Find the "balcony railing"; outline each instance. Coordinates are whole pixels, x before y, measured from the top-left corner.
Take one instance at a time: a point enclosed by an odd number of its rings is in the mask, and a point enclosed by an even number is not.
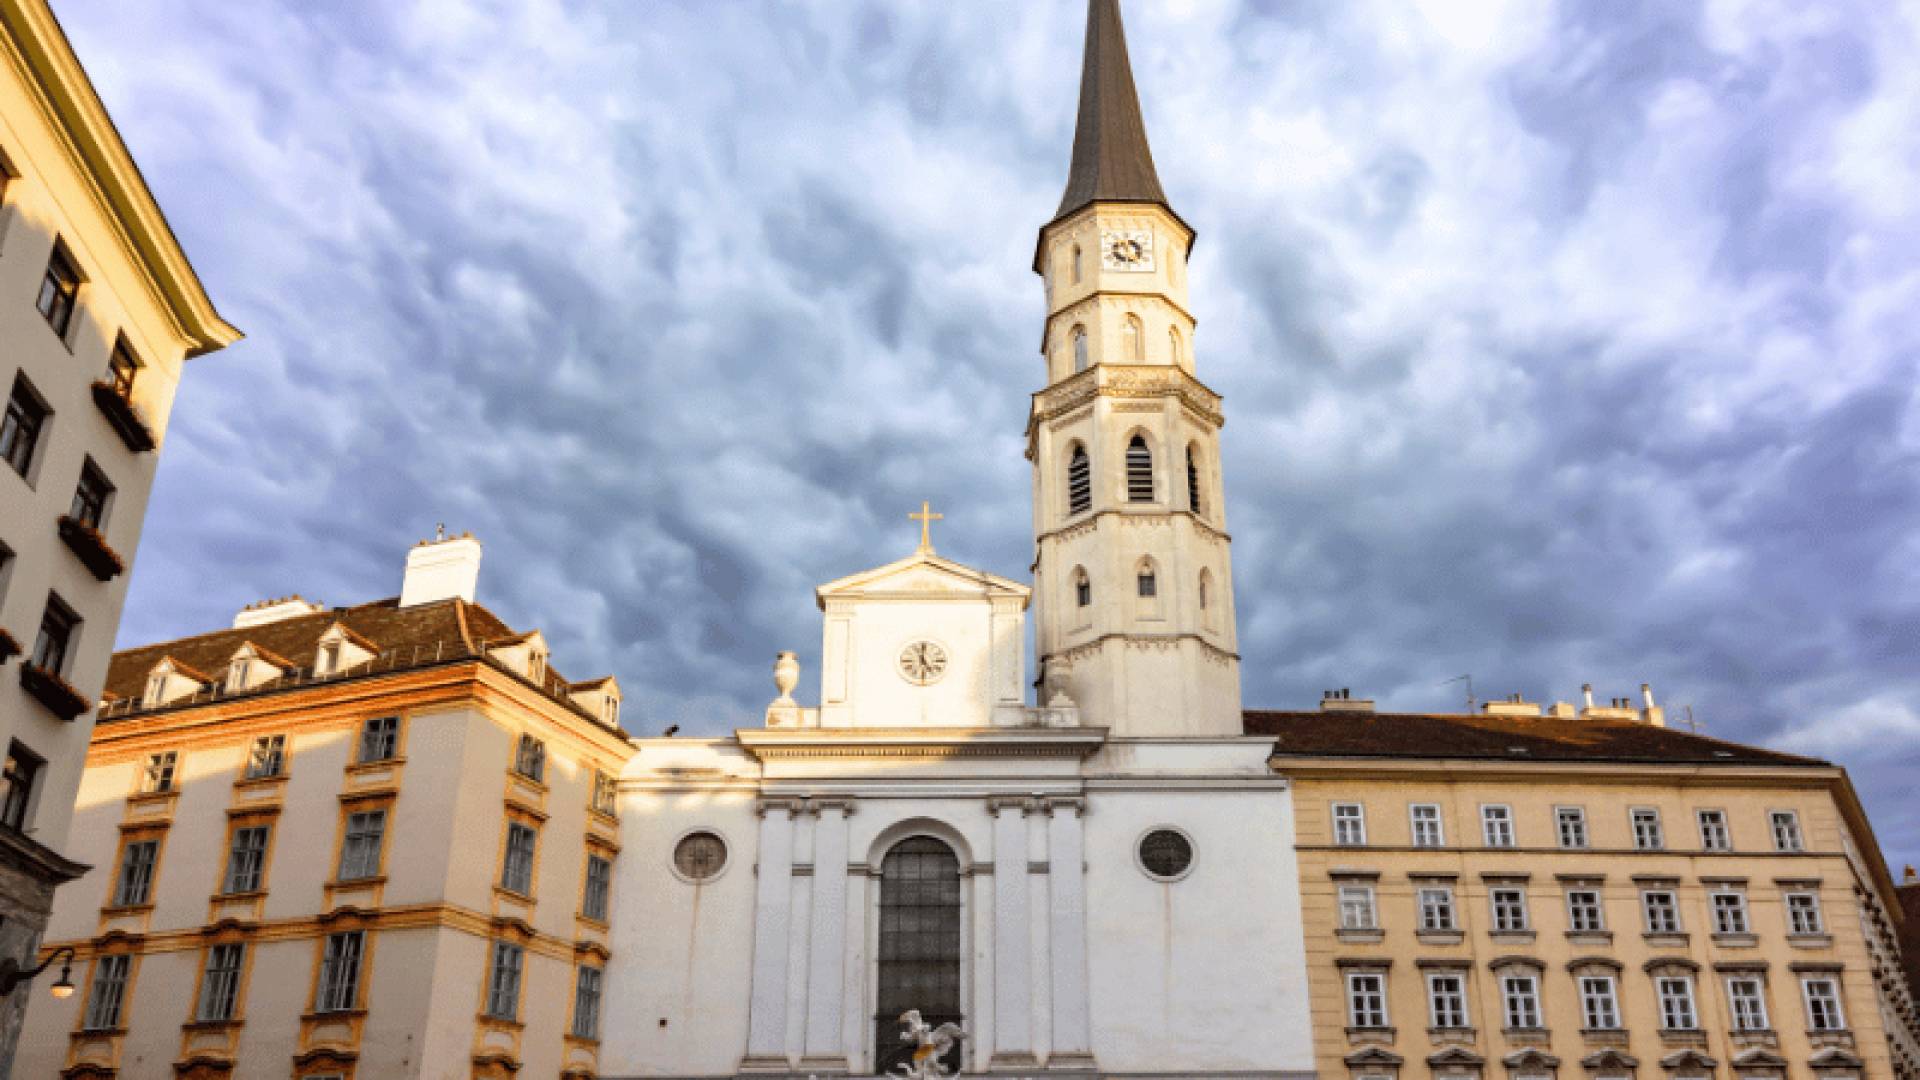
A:
[[[59,536],[97,579],[103,582],[108,581],[124,571],[125,565],[122,559],[107,543],[103,535],[97,528],[69,515],[63,515],[58,522]]]
[[[97,406],[130,449],[136,452],[152,451],[157,444],[154,433],[141,412],[121,389],[108,380],[98,380],[91,385],[92,395]]]

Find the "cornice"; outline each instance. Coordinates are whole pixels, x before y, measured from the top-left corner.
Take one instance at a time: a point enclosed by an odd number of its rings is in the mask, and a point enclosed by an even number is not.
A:
[[[1034,393],[1026,430],[1029,457],[1039,426],[1096,398],[1132,398],[1173,397],[1217,428],[1225,426],[1221,396],[1185,368],[1162,364],[1120,364],[1101,362]]]
[[[1186,631],[1166,634],[1146,634],[1119,632],[1109,632],[1071,646],[1044,653],[1038,659],[1042,668],[1049,659],[1060,658],[1070,662],[1095,654],[1111,640],[1142,648],[1172,648],[1183,642],[1189,641],[1199,646],[1208,658],[1220,663],[1237,662],[1241,659],[1238,653],[1221,648],[1209,642],[1198,632]]]
[[[1125,519],[1167,519],[1184,518],[1198,531],[1219,542],[1231,543],[1231,534],[1208,523],[1203,516],[1188,509],[1176,508],[1148,510],[1135,509],[1124,505],[1105,508],[1076,516],[1071,522],[1058,528],[1039,533],[1036,537],[1036,545],[1053,540],[1066,540],[1093,530],[1099,520],[1110,516]]]
[[[1269,762],[1276,770],[1300,780],[1348,779],[1405,779],[1411,774],[1433,773],[1455,778],[1469,773],[1474,780],[1496,781],[1549,777],[1556,783],[1565,783],[1570,775],[1597,786],[1643,787],[1649,776],[1658,776],[1663,781],[1690,780],[1706,786],[1828,787],[1841,771],[1834,766],[1792,765],[1677,763],[1624,759],[1598,759],[1574,761],[1484,760],[1436,755],[1413,758],[1303,754],[1295,756],[1277,747]]]
[[[740,729],[735,733],[741,747],[757,759],[923,758],[928,759],[978,758],[1085,758],[1106,743],[1106,728],[910,728],[847,728],[843,729]]]
[[[69,859],[22,833],[10,828],[0,827],[0,864],[32,875],[52,886],[56,886],[77,879],[93,867]]]

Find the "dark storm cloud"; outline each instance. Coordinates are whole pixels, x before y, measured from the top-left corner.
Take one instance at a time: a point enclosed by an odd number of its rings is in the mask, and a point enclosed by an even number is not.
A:
[[[634,727],[721,730],[758,714],[775,650],[818,651],[814,585],[905,554],[920,498],[940,504],[942,552],[1017,578],[1032,558],[1023,409],[1040,376],[1032,230],[1052,212],[1064,176],[1080,47],[1079,3],[443,3],[403,5],[58,4],[59,12],[213,294],[250,340],[188,368],[122,633],[128,644],[220,626],[245,602],[296,590],[339,604],[395,592],[404,550],[441,520],[485,539],[482,598],[516,625],[544,627],[570,675],[619,674]],[[1138,75],[1165,185],[1201,234],[1193,269],[1201,375],[1227,396],[1225,452],[1248,702],[1301,706],[1326,686],[1353,686],[1402,709],[1456,704],[1465,672],[1482,695],[1632,694],[1643,679],[1714,734],[1834,757],[1854,770],[1894,859],[1920,859],[1920,809],[1903,792],[1920,755],[1920,404],[1915,397],[1920,234],[1914,26],[1874,3],[1328,4],[1137,0],[1128,7]]]

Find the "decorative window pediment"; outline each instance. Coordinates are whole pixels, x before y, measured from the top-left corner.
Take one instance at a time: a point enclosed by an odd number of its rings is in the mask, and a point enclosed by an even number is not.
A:
[[[146,708],[155,708],[172,703],[208,689],[212,682],[210,678],[170,656],[161,659],[150,671],[142,702]]]
[[[335,675],[371,661],[377,656],[379,650],[371,641],[353,631],[343,623],[334,623],[318,640],[313,672],[319,676]]]
[[[1633,1072],[1639,1065],[1638,1059],[1615,1049],[1608,1048],[1588,1055],[1581,1060],[1582,1067],[1592,1072],[1616,1074]]]
[[[248,690],[284,677],[295,665],[290,662],[247,641],[230,658],[224,684],[229,693]]]
[[[1710,1073],[1718,1067],[1718,1060],[1695,1049],[1682,1049],[1662,1058],[1660,1064],[1665,1070],[1687,1074]]]

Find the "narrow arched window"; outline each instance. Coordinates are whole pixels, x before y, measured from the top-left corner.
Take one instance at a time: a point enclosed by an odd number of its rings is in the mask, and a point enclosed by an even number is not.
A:
[[[1126,454],[1127,499],[1131,502],[1151,502],[1155,499],[1152,454],[1143,436],[1135,435],[1130,442]]]
[[[1136,579],[1138,596],[1144,599],[1152,599],[1157,597],[1157,584],[1156,571],[1151,563],[1141,564],[1137,572]]]
[[[1090,606],[1091,602],[1091,586],[1089,577],[1084,569],[1077,569],[1075,574],[1074,581],[1075,594],[1077,606],[1083,608]]]
[[[1080,284],[1082,280],[1082,248],[1077,244],[1072,247],[1071,260],[1071,280],[1073,284]]]
[[[1091,505],[1090,462],[1084,447],[1076,445],[1071,455],[1067,471],[1067,480],[1070,514],[1078,514],[1089,510]]]
[[[1122,354],[1130,363],[1143,363],[1143,339],[1142,324],[1137,316],[1129,314],[1122,323]]]
[[[1203,505],[1199,466],[1195,449],[1190,446],[1187,451],[1186,467],[1189,498],[1189,509],[1196,514],[1203,513]]]
[[[1181,364],[1183,357],[1181,336],[1177,327],[1169,327],[1169,363],[1176,365]]]
[[[958,859],[952,848],[934,837],[913,836],[892,847],[881,863],[878,913],[877,1004],[874,1073],[898,1076],[894,1066],[910,1062],[915,1048],[901,1041],[899,1016],[908,1010],[917,1010],[925,1024],[967,1026],[962,1011],[962,881]],[[956,1042],[942,1063],[957,1073],[962,1052]]]
[[[1202,568],[1198,581],[1198,596],[1203,628],[1210,631],[1218,631],[1220,624],[1219,605],[1214,594],[1213,581],[1210,570]]]
[[[1088,365],[1088,349],[1087,336],[1083,327],[1075,326],[1071,333],[1073,357],[1073,370],[1077,372],[1084,371]]]
[[[1208,577],[1203,571],[1198,583],[1198,605],[1203,612],[1207,609],[1209,601]]]

